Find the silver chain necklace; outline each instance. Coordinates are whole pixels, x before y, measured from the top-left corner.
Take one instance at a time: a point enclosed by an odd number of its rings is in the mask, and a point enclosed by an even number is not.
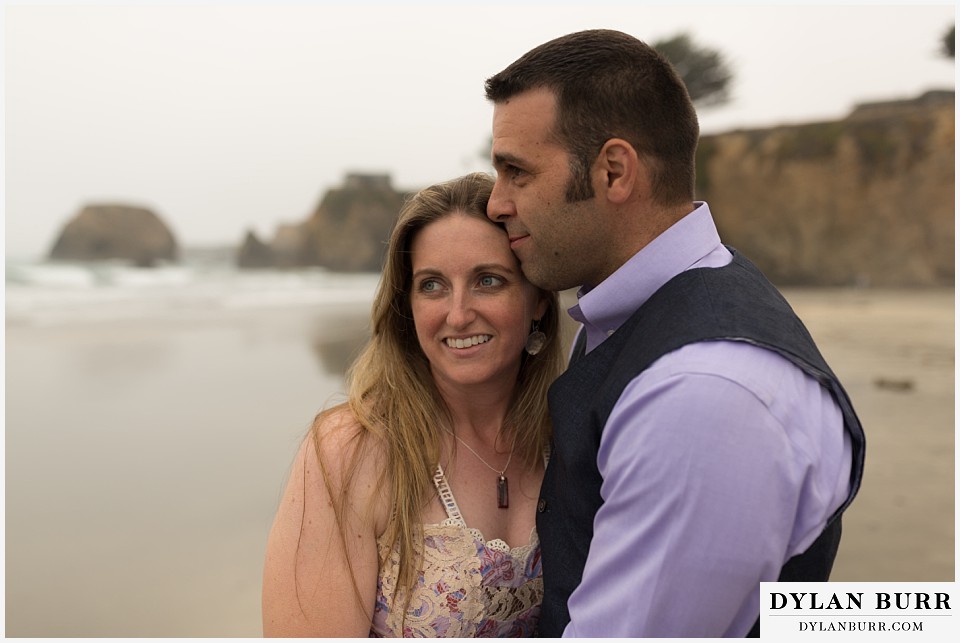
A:
[[[515,449],[516,441],[516,435],[506,463],[502,470],[498,470],[487,462],[468,444],[453,432],[445,427],[442,428],[452,436],[466,448],[479,460],[486,466],[493,471],[498,474],[497,483],[497,498],[498,508],[505,509],[509,507],[509,497],[508,480],[504,473],[509,467]]]

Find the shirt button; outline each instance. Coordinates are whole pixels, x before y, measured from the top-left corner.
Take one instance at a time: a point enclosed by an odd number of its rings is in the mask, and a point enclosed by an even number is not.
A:
[[[613,330],[608,330],[606,333],[606,334],[608,337],[613,335],[615,331]]]
[[[540,498],[537,506],[537,510],[540,514],[541,513],[545,512],[547,506],[547,502],[544,498]]]

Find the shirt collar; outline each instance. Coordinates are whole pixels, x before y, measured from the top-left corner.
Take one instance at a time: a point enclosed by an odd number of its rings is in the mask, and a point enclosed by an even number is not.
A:
[[[619,327],[665,283],[678,274],[698,264],[722,245],[708,206],[705,202],[695,202],[695,209],[677,222],[638,252],[605,280],[591,289],[581,288],[577,295],[579,302],[568,310],[571,317],[584,325],[587,335],[587,351],[591,350]]]

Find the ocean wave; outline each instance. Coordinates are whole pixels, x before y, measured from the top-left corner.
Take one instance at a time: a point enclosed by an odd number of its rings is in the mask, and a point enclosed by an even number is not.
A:
[[[332,310],[370,305],[379,277],[375,274],[340,274],[320,269],[241,271],[228,264],[171,265],[154,268],[138,268],[118,263],[64,264],[36,262],[6,263],[6,323],[49,325],[79,321],[87,322],[112,319],[165,318],[249,309],[314,306]]]

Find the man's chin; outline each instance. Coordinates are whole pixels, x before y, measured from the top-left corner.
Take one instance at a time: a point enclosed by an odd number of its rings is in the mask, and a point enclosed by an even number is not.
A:
[[[521,260],[521,269],[526,279],[536,287],[546,291],[559,291],[567,288],[562,286],[557,279],[558,275],[548,270],[544,270],[539,266],[529,260],[525,262]]]

